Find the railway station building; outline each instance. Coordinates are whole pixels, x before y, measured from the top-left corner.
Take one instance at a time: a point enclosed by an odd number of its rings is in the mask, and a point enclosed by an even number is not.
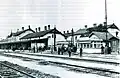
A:
[[[16,33],[11,32],[10,35],[7,36],[7,38],[0,41],[0,49],[11,49],[15,48],[17,50],[21,50],[25,49],[23,50],[35,49],[36,52],[38,49],[39,48],[50,49],[50,47],[56,48],[55,47],[57,46],[58,42],[67,40],[65,39],[65,35],[61,33],[61,32],[56,29],[56,28],[55,26],[52,30],[50,27],[50,25],[47,26],[46,27],[45,25],[44,30],[41,31],[40,27],[36,28],[36,29],[35,31],[30,28],[30,27],[29,25],[27,30],[26,28],[25,31],[23,26],[21,31],[17,31]]]
[[[101,48],[102,44],[105,48],[106,43],[106,33],[104,23],[103,25],[101,24],[99,25],[93,24],[93,27],[87,27],[87,25],[85,25],[85,28],[81,28],[75,32],[74,33],[74,37],[73,35],[74,39],[74,45],[76,45],[78,50],[77,49],[78,53],[81,46],[82,47],[84,52],[89,53],[99,53],[101,52]],[[112,50],[112,52],[116,52],[120,51],[120,31],[118,27],[113,23],[114,24],[108,25],[107,32],[107,40],[109,44],[109,48],[110,46]],[[71,41],[72,36],[71,33],[67,32],[65,34],[67,37],[67,41]]]

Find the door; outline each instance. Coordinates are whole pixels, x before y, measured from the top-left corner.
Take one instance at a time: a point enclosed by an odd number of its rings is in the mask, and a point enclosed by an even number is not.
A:
[[[117,52],[118,48],[118,43],[119,45],[118,40],[113,40],[112,43],[111,47],[113,52]]]

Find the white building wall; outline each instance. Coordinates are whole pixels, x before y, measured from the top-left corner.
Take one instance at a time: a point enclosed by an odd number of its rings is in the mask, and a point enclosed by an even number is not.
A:
[[[75,35],[74,37],[73,35],[74,41],[74,46],[77,42],[77,41],[80,37],[80,35]],[[67,39],[67,41],[71,41],[72,37],[73,36],[69,36]],[[76,37],[77,37],[77,38],[76,39]]]
[[[16,37],[12,36],[13,37],[8,38],[8,42],[12,42],[16,41]]]
[[[116,32],[118,32],[118,37],[120,37],[120,31],[117,29],[113,29],[109,28],[108,31],[109,33],[116,37]]]
[[[105,43],[101,41],[103,41],[103,40],[98,38],[96,35],[92,35],[89,39],[89,37],[83,37],[79,38],[77,43],[80,45],[76,48],[78,48],[77,51],[78,53],[79,51],[82,43],[83,48],[82,46],[83,49],[83,52],[88,53],[101,53],[101,45],[102,43],[104,47],[105,45]],[[91,47],[91,45],[92,45],[92,46]],[[85,46],[87,47],[84,47]],[[96,47],[95,48],[95,46],[96,46]]]
[[[49,37],[48,41],[48,45],[54,45],[54,36],[52,39],[52,35],[54,34],[48,34],[43,37],[40,37],[40,39],[48,38]],[[56,34],[56,42],[59,41],[66,41],[64,37],[65,36],[63,36],[60,34]]]
[[[20,39],[21,38],[26,35],[34,32],[31,31],[29,30],[25,32],[16,37],[16,40],[19,41]]]
[[[91,40],[95,40],[93,39],[97,40],[96,39],[99,40],[100,40],[96,35],[92,35],[90,38]]]
[[[71,36],[70,36],[66,39],[69,41],[71,41]]]
[[[48,38],[48,46],[54,45],[54,37],[52,37],[52,34],[47,34],[47,35],[45,35],[44,37],[40,37],[40,39]],[[67,41],[65,40],[64,36],[62,36],[61,34],[56,34],[56,44],[58,41]],[[35,47],[35,48],[41,46],[41,47],[44,47],[45,45],[44,43],[31,43],[31,48]],[[34,38],[34,39],[39,39],[39,38]],[[33,38],[32,38],[33,39]]]
[[[115,47],[118,47],[119,52],[120,50],[120,30],[116,29],[113,29],[109,28],[108,31],[110,33],[114,36],[116,37],[116,32],[118,32],[117,38],[119,39],[118,44],[119,45]]]
[[[82,37],[77,40],[83,41],[81,40],[90,40],[90,38],[88,37]]]
[[[21,38],[26,35],[30,33],[34,33],[33,32],[29,30],[30,31],[27,31],[17,36],[13,36],[9,38],[7,38],[8,42],[20,41],[20,37]]]

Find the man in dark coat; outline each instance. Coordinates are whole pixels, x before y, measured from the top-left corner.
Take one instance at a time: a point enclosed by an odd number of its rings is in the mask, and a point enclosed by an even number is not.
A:
[[[108,46],[108,54],[111,54],[111,50],[112,51],[110,46],[109,48]]]
[[[101,54],[104,54],[104,48],[102,44],[101,47]]]
[[[65,48],[64,43],[61,48],[61,52],[62,54],[60,55],[64,55],[63,54],[65,50]]]
[[[53,45],[51,45],[51,54],[53,54]]]
[[[60,55],[61,49],[59,45],[58,50],[58,55]]]
[[[81,46],[80,51],[80,57],[82,57],[83,50]]]
[[[35,53],[35,45],[33,48],[33,52]]]
[[[69,57],[71,57],[71,47],[69,45],[67,50],[68,50]]]

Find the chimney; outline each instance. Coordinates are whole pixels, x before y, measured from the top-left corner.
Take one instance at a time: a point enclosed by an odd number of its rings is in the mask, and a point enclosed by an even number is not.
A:
[[[85,25],[85,28],[87,28],[87,25]]]
[[[65,31],[62,32],[65,34]]]
[[[29,24],[28,27],[30,29],[31,29]]]
[[[48,25],[48,30],[50,30],[50,25]]]
[[[19,30],[20,29],[17,29],[17,33]]]
[[[37,33],[37,28],[35,28],[35,29]]]
[[[95,27],[98,25],[96,23],[92,25]]]
[[[47,26],[44,26],[44,30],[47,30]]]
[[[38,27],[38,31],[40,32],[40,27]]]
[[[24,27],[22,27],[22,30],[24,30]]]
[[[67,33],[69,33],[69,30],[67,30]]]

